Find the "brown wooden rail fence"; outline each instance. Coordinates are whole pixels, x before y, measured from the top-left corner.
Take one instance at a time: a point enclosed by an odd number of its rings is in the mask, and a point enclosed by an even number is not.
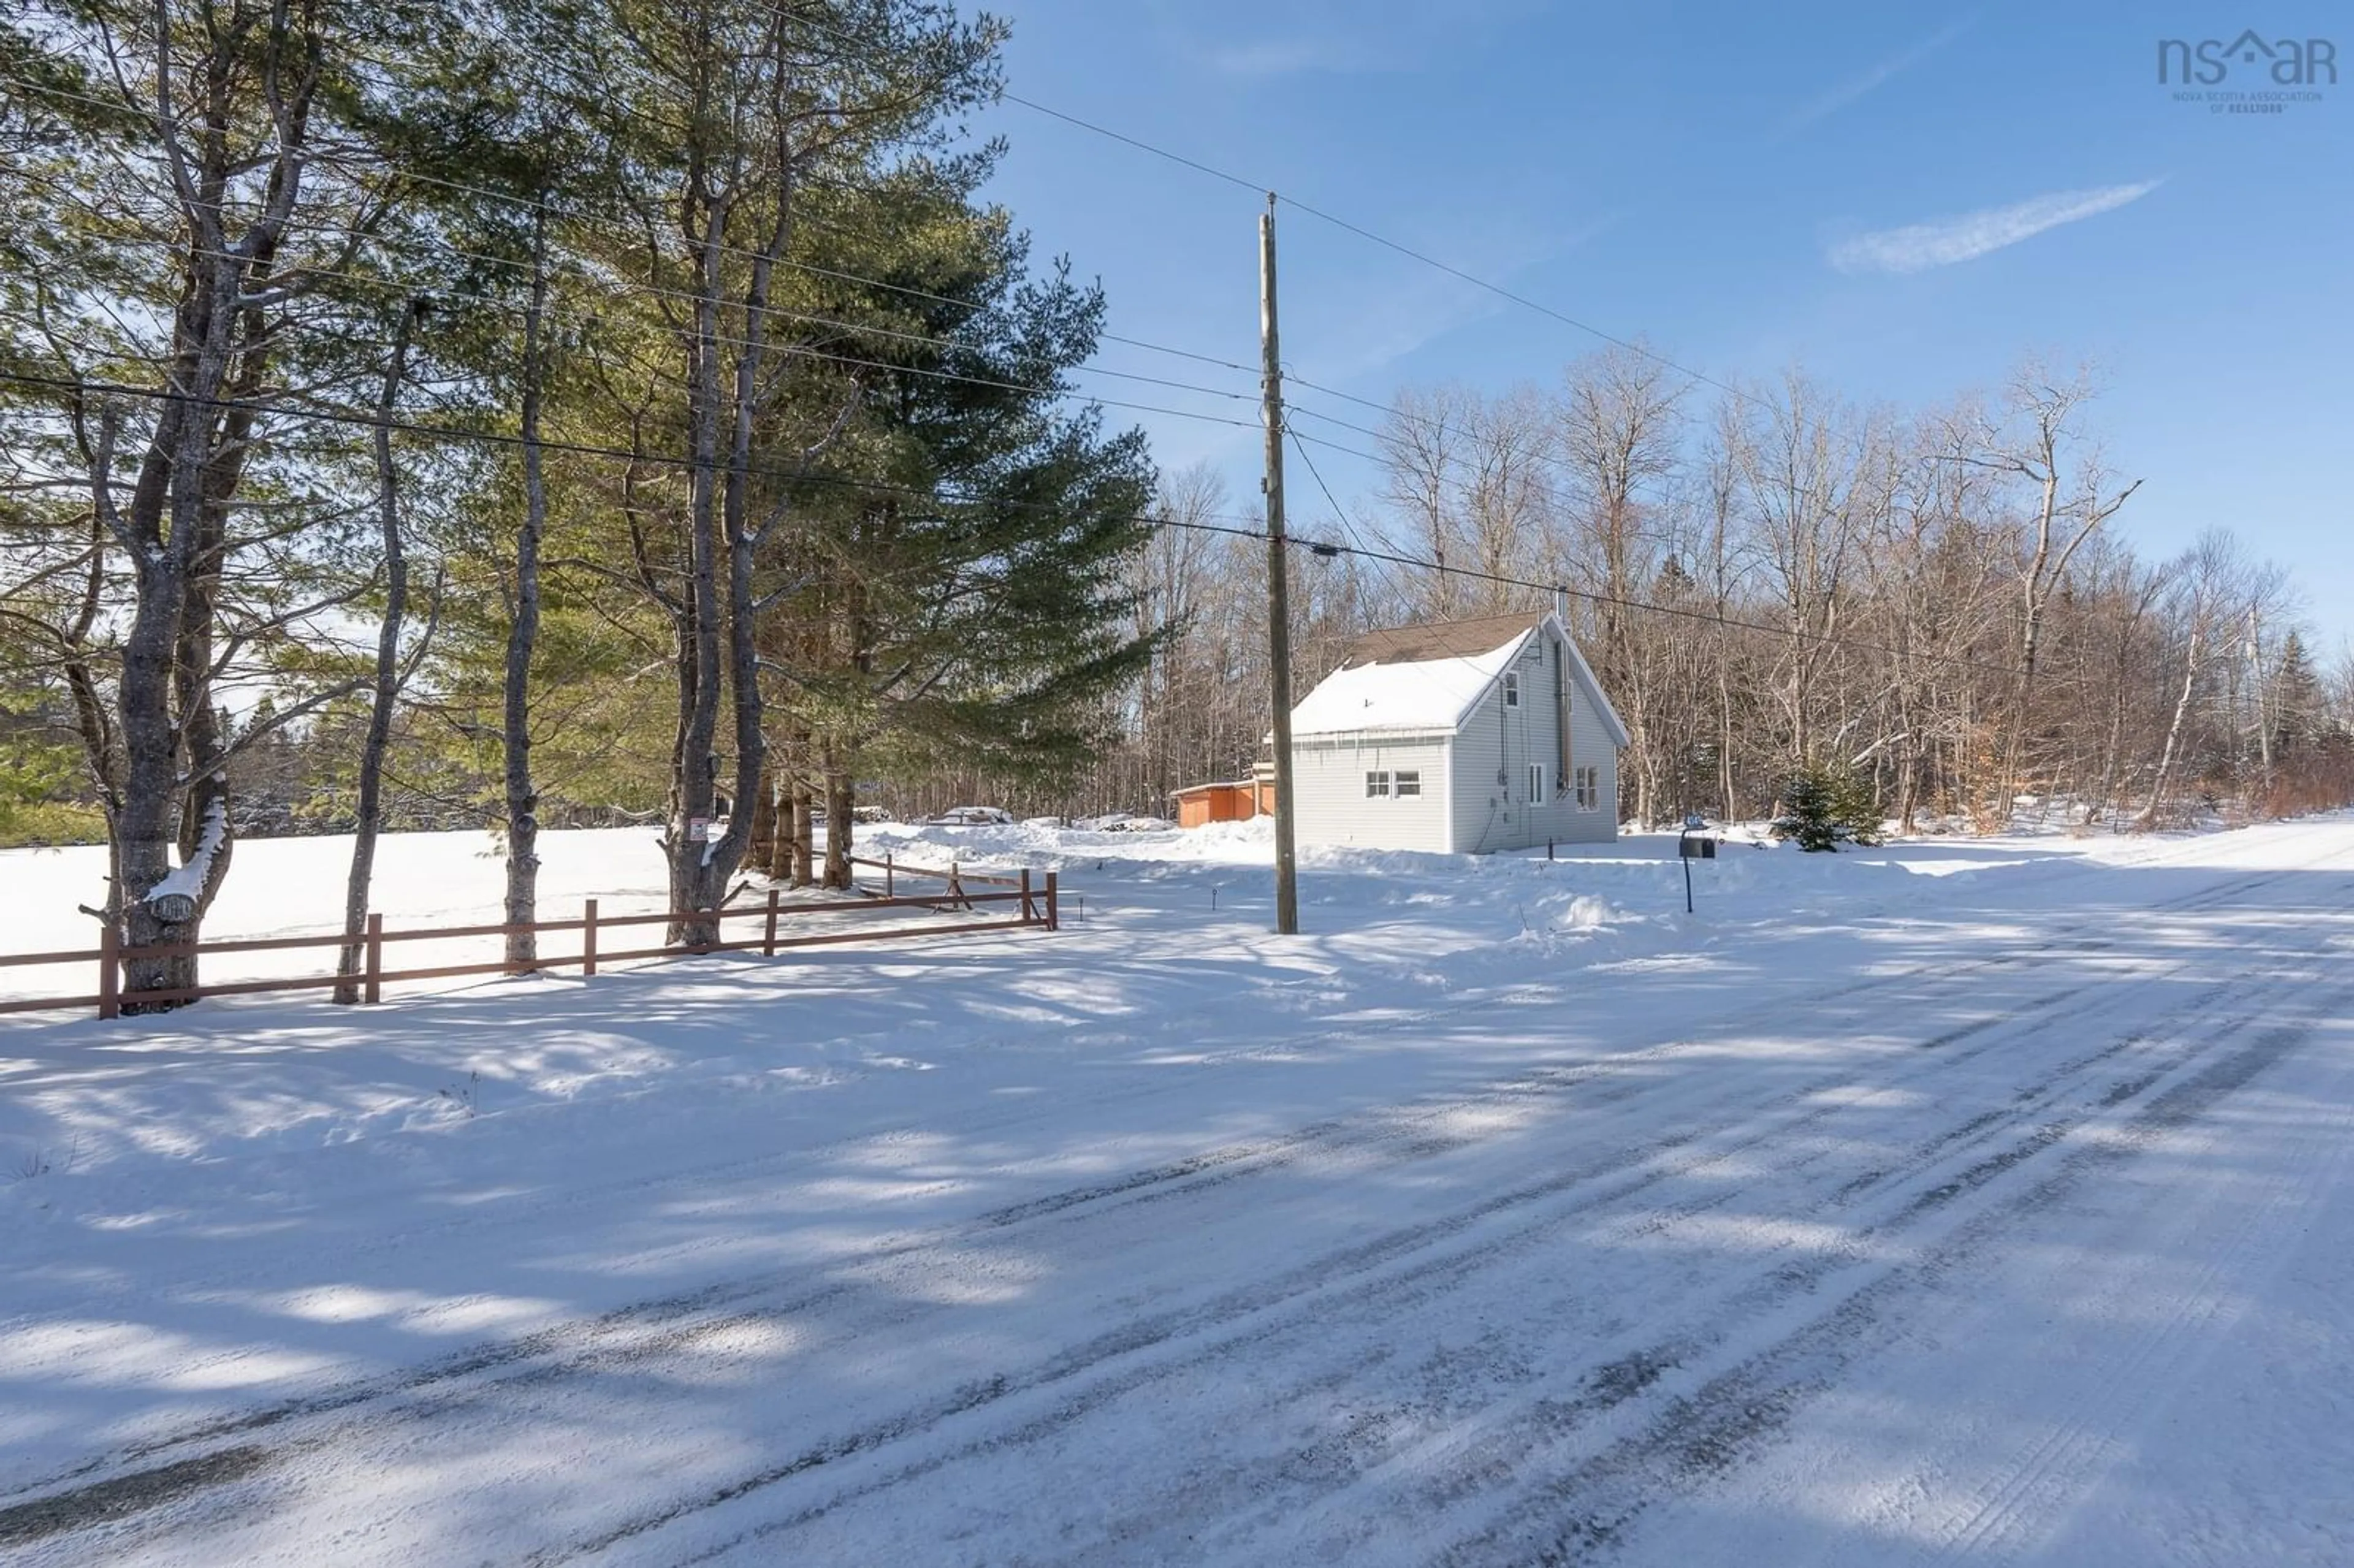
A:
[[[921,900],[937,907],[970,907],[976,903],[1002,895],[985,895],[979,900],[966,895],[965,884],[1025,888],[1029,886],[1029,873],[1025,870],[1019,877],[967,872],[953,861],[948,872],[899,864],[887,853],[882,860],[848,856],[850,865],[879,870],[884,874],[883,897],[889,900],[897,896],[896,879],[902,875],[945,883],[945,891],[936,899]],[[1051,883],[1055,874],[1050,872],[1045,874]]]
[[[125,948],[113,925],[104,927],[97,948],[0,956],[0,968],[96,963],[99,989],[89,995],[0,1000],[0,1013],[95,1008],[101,1018],[116,1018],[124,1003],[177,1002],[222,996],[355,985],[366,1003],[378,1002],[387,983],[492,974],[514,974],[576,968],[589,979],[601,963],[753,950],[768,957],[792,948],[968,935],[1021,927],[1060,928],[1057,874],[1046,871],[1039,884],[1026,868],[1016,876],[982,875],[951,867],[947,873],[885,862],[857,862],[886,871],[885,895],[785,905],[773,888],[763,903],[714,910],[600,916],[596,898],[587,899],[580,918],[388,931],[380,914],[369,913],[361,942],[363,966],[355,975],[307,975],[201,985],[185,989],[125,992],[121,986],[122,965],[128,960],[311,948],[341,949],[348,944],[345,934],[238,938]],[[580,951],[573,955],[542,956],[526,965],[495,961],[401,969],[385,968],[387,945],[425,940],[504,937],[524,933],[580,932]],[[804,936],[779,933],[788,921],[811,915],[896,908],[976,911],[980,906],[1012,906],[1007,917],[911,926],[885,926]],[[758,920],[758,935],[742,939],[610,949],[600,947],[600,933],[691,919],[715,922]],[[938,880],[946,890],[933,895],[897,895],[894,890],[901,875]],[[1004,890],[970,893],[967,883]]]

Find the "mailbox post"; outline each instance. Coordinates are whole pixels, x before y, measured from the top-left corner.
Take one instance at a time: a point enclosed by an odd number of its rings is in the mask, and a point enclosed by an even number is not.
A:
[[[1680,857],[1682,861],[1686,885],[1688,914],[1694,912],[1691,863],[1694,859],[1716,859],[1717,839],[1705,833],[1706,822],[1703,817],[1696,813],[1687,815],[1679,838]]]

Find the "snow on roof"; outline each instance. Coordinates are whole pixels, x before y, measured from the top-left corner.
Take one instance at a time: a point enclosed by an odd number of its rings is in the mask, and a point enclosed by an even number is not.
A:
[[[1294,736],[1373,731],[1454,731],[1496,678],[1512,661],[1535,628],[1530,620],[1522,620],[1515,630],[1500,621],[1500,644],[1478,653],[1417,660],[1353,664],[1327,676],[1293,711],[1291,726]]]

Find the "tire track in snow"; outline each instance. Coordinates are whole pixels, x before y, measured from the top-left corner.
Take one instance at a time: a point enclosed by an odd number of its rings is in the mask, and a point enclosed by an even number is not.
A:
[[[685,1294],[459,1353],[419,1372],[397,1373],[210,1423],[142,1445],[128,1455],[133,1462],[230,1439],[247,1439],[277,1427],[365,1410],[371,1418],[424,1421],[463,1411],[501,1392],[640,1363],[687,1349],[695,1339],[761,1322],[797,1319],[837,1304],[857,1307],[867,1292],[857,1283],[837,1282],[746,1312],[712,1319],[709,1311],[769,1292],[773,1282],[758,1281]],[[126,1512],[123,1498],[148,1508],[334,1444],[338,1434],[313,1432],[261,1451],[244,1440],[227,1451],[238,1463],[213,1467],[209,1454],[115,1473],[107,1479],[0,1510],[0,1539],[37,1527],[45,1534],[73,1527],[80,1498],[90,1520]],[[1333,1120],[1278,1144],[1241,1146],[1147,1171],[1152,1181],[1124,1181],[1075,1190],[1076,1202],[1146,1196],[1149,1188],[1178,1183],[1177,1197],[1198,1192],[1244,1174],[1262,1174],[1303,1155],[1319,1142],[1353,1132],[1352,1145],[1378,1142],[1382,1134]],[[1013,1383],[1002,1378],[953,1393],[907,1420],[818,1454],[812,1463],[824,1463],[919,1430],[1006,1395]],[[1482,1097],[1519,1097],[1566,1089],[1612,1067],[1607,1061],[1511,1079]],[[1050,1202],[1025,1213],[1021,1206],[981,1217],[981,1226],[1005,1229],[1032,1220],[1066,1217],[1074,1204]],[[1625,1162],[1616,1155],[1511,1202],[1550,1194],[1614,1171]],[[1425,1139],[1406,1144],[1406,1157],[1426,1157],[1454,1145]],[[1642,1177],[1628,1191],[1640,1191],[1681,1172],[1681,1165]],[[1421,1109],[1423,1119],[1449,1116],[1466,1102],[1443,1102]],[[897,1326],[920,1314],[898,1308],[870,1327]],[[1815,1090],[1804,1085],[1776,1097],[1777,1104],[1798,1100]],[[939,1244],[937,1236],[899,1249],[914,1255]],[[1654,1147],[1651,1153],[1702,1136],[1696,1131]],[[1099,1348],[1108,1356],[1133,1347],[1125,1339]],[[1425,1228],[1451,1231],[1452,1218]]]
[[[488,1377],[495,1381],[460,1396],[475,1398],[519,1381],[537,1382],[624,1361],[636,1361],[673,1350],[690,1339],[746,1319],[701,1317],[716,1308],[773,1292],[774,1279],[718,1286],[621,1309],[577,1324],[472,1349],[417,1372],[362,1382],[308,1399],[251,1412],[163,1438],[116,1458],[136,1458],[254,1433],[291,1422],[354,1411],[398,1395],[413,1395],[439,1384]],[[1271,1154],[1299,1152],[1349,1128],[1345,1122],[1317,1124],[1311,1138],[1288,1139],[1273,1150],[1262,1146],[1216,1152],[1115,1183],[1074,1191],[1065,1202],[1012,1208],[984,1218],[983,1224],[1005,1226],[1144,1196],[1172,1185],[1200,1188],[1205,1171],[1213,1182],[1236,1179],[1244,1171],[1220,1169],[1258,1162],[1254,1170],[1268,1169]],[[1547,1070],[1494,1086],[1481,1099],[1555,1093],[1617,1068],[1628,1061],[1682,1048],[1680,1043],[1596,1063]],[[1004,1397],[1009,1382],[1001,1379],[959,1393],[913,1418],[846,1446],[854,1453]],[[854,1295],[859,1287],[840,1284],[765,1307],[756,1317],[763,1319],[805,1315]],[[2172,902],[2168,913],[2222,904],[2239,893],[2287,874],[2273,873],[2203,889]],[[1819,998],[1829,1000],[1898,987],[1919,977],[1923,967],[1821,990]],[[36,1517],[56,1520],[74,1494],[65,1493],[0,1511],[0,1520],[15,1525]],[[1082,1362],[1126,1353],[1154,1336],[1131,1332],[1091,1347]],[[1997,1029],[2007,1021],[1990,1017],[1920,1043],[1934,1046]],[[1954,977],[2018,963],[2031,955],[2013,953],[1994,956],[1949,971]],[[1472,1140],[1458,1139],[1407,1147],[1406,1157],[1426,1157]],[[193,1459],[143,1473],[186,1473],[202,1486],[203,1465]],[[1448,1102],[1421,1109],[1424,1120],[1452,1114],[1479,1100]],[[1485,999],[1469,1005],[1430,1010],[1424,1017],[1435,1020],[1499,1001]],[[1541,1194],[1522,1193],[1480,1207],[1487,1211],[1524,1204]],[[305,1451],[332,1441],[333,1435],[309,1436],[295,1446]],[[1694,1140],[1694,1134],[1656,1145],[1651,1153]],[[1555,1191],[1600,1173],[1590,1170],[1570,1181],[1546,1184]],[[1476,1215],[1439,1222],[1439,1229],[1454,1230]],[[1648,1177],[1635,1191],[1677,1172],[1661,1171]],[[936,1237],[907,1243],[906,1251],[933,1245]],[[141,1471],[98,1485],[134,1482]],[[2062,992],[2037,1005],[2058,1005],[2068,998]],[[1603,1202],[1628,1195],[1615,1191],[1595,1200]],[[644,1328],[669,1330],[648,1338],[638,1332]],[[1819,1084],[1783,1097],[1821,1091]],[[1074,1364],[1058,1369],[1058,1377],[1080,1370]],[[841,1455],[828,1452],[815,1458],[821,1464]],[[80,1473],[109,1467],[101,1459]],[[1723,1150],[1711,1150],[1704,1158],[1723,1159]]]
[[[2246,1307],[2245,1294],[2234,1288],[2287,1224],[2306,1209],[2349,1163],[2354,1115],[2343,1098],[2337,1101],[2325,1128],[2302,1135],[2300,1156],[2287,1176],[2274,1180],[2254,1215],[2240,1222],[2161,1321],[2137,1327],[2127,1352],[2112,1362],[2084,1400],[2073,1404],[2069,1416],[1973,1498],[1942,1530],[1927,1561],[1948,1564],[1970,1556],[2007,1558],[2048,1515],[2055,1499],[2074,1492],[2079,1478],[2100,1467],[2103,1457],[2123,1446],[2113,1431],[2122,1413],[2148,1398],[2143,1374],[2179,1354],[2188,1340],[2233,1321]]]
[[[11,1489],[18,1497],[190,1447],[260,1433],[290,1422],[337,1414],[399,1395],[552,1360],[586,1370],[611,1363],[615,1339],[639,1328],[652,1331],[631,1360],[676,1348],[687,1335],[748,1319],[702,1320],[700,1316],[773,1294],[777,1279],[722,1280],[514,1337],[470,1346],[429,1362],[176,1429]],[[1104,1182],[1088,1183],[982,1213],[971,1224],[999,1230],[1107,1202],[1148,1198],[1208,1176],[1223,1181],[1275,1168],[1351,1131],[1346,1118],[1316,1122],[1286,1136],[1218,1147]],[[1583,1063],[1541,1067],[1421,1108],[1425,1119],[1440,1119],[1468,1107],[1553,1094],[1691,1049],[1706,1038],[1740,1028],[1735,1022],[1721,1022],[1699,1038],[1682,1038]],[[1394,1033],[1506,1007],[1559,1002],[1558,987],[1521,987],[1362,1026],[1322,1029],[1237,1050],[1231,1056],[1264,1055],[1373,1032]],[[1965,991],[1988,971],[2018,967],[2041,958],[2039,949],[2021,948],[1954,966],[1928,963],[1814,989],[1788,1003],[1802,1009],[1895,989],[1929,974],[1940,980],[1939,994]],[[821,1150],[726,1163],[628,1187],[632,1192],[665,1189],[724,1174],[767,1168]],[[2166,912],[2206,906],[2284,874],[2269,873],[2190,892],[2167,903]],[[868,1250],[864,1256],[877,1261],[914,1255],[957,1238],[963,1226],[917,1234]],[[809,1291],[765,1309],[759,1318],[801,1314],[844,1298],[857,1287],[839,1286]],[[1922,1043],[1942,1045],[2002,1022],[1991,1014]],[[189,1361],[186,1373],[209,1374],[243,1358],[241,1353]],[[1051,1114],[1041,1110],[1002,1119],[1011,1125]]]
[[[1568,1425],[1606,1413],[1642,1393],[1665,1372],[1695,1358],[1735,1325],[1814,1287],[1819,1270],[1801,1266],[1777,1268],[1730,1288],[1692,1280],[1660,1288],[1650,1304],[1613,1300],[1614,1311],[1652,1323],[1691,1310],[1696,1296],[1708,1298],[1711,1315],[1675,1340],[1626,1347],[1594,1370],[1590,1385],[1573,1400],[1545,1402],[1549,1418]],[[2001,1128],[2039,1114],[2093,1076],[2090,1070],[2145,1041],[2137,1033],[2076,1057],[2018,1092],[2003,1115],[1982,1115],[1924,1140],[1903,1170],[1870,1172],[1865,1181],[1849,1181],[1829,1195],[1824,1207],[1850,1205],[1864,1190],[1927,1179],[1919,1163],[1954,1156],[1989,1141]],[[1449,1258],[1373,1285],[1350,1304],[1358,1315],[1390,1322],[1464,1284],[1473,1265],[1491,1267],[1507,1255],[1547,1245],[1562,1225],[1592,1216],[1574,1213],[1465,1259]],[[1297,1505],[1280,1494],[1284,1476],[1270,1476],[1255,1457],[1238,1463],[1226,1475],[1224,1499],[1277,1518],[1290,1516]],[[1670,1229],[1743,1194],[1729,1189],[1669,1208],[1644,1213],[1620,1228],[1614,1239],[1626,1240]],[[761,1526],[706,1555],[821,1519],[846,1497],[804,1509],[786,1521]],[[1356,1362],[1308,1380],[1270,1398],[1270,1404],[1342,1383],[1365,1366]],[[976,1457],[1009,1442],[1034,1441],[1051,1428],[1041,1421],[1011,1436],[981,1439],[947,1459]],[[2245,987],[2220,987],[2202,1003],[2177,1013],[2178,1022],[2216,1011],[2243,996]],[[1947,1196],[1983,1182],[1985,1173],[2015,1162],[2001,1157],[1968,1169],[1941,1191]],[[1221,1504],[1216,1483],[1193,1478],[1186,1499],[1214,1518]],[[2124,1089],[2142,1088],[2182,1065],[2178,1057],[2121,1080]],[[1194,1544],[1202,1515],[1190,1510],[1164,1522]],[[1788,1176],[1823,1159],[1819,1151],[1758,1175]],[[1357,1456],[1337,1467],[1349,1472],[1395,1457],[1385,1452]],[[1935,1205],[1915,1201],[1893,1217],[1910,1221]],[[2124,1091],[2114,1084],[2091,1104],[2114,1105]],[[1333,1298],[1318,1302],[1319,1326],[1331,1321]],[[939,1467],[928,1464],[889,1478],[889,1485]],[[1140,1524],[1122,1542],[1129,1547],[1150,1529]],[[1069,1561],[1090,1562],[1101,1548],[1090,1546]],[[1113,1392],[1122,1394],[1150,1380],[1136,1377]],[[1089,1409],[1059,1411],[1066,1418],[1087,1414]],[[1728,1157],[1721,1150],[1699,1162]],[[1197,1370],[1199,1358],[1181,1364]]]
[[[2095,1170],[2130,1158],[2163,1134],[2188,1123],[2274,1065],[2311,1037],[2309,1025],[2274,1027],[2163,1091],[2121,1126],[2115,1144],[2079,1146],[2056,1171],[2015,1197],[1983,1208],[1914,1262],[1892,1266],[1845,1296],[1832,1308],[1688,1394],[1672,1399],[1641,1432],[1523,1493],[1497,1522],[1459,1540],[1432,1560],[1446,1568],[1504,1562],[1569,1564],[1598,1561],[1621,1545],[1641,1515],[1661,1502],[1680,1498],[1755,1456],[1808,1402],[1860,1361],[1895,1341],[1900,1330],[1891,1320],[1903,1301],[1971,1262],[2020,1221],[2051,1204]]]
[[[2179,1022],[2243,999],[2263,1000],[2266,994],[2260,981],[2243,977],[2212,989],[2201,1006],[2177,1011],[2173,1021]],[[2008,1153],[1965,1171],[1960,1179],[1916,1207],[1920,1213],[1949,1201],[1959,1192],[1985,1183],[2026,1156]],[[2179,1061],[2164,1065],[2113,1086],[2098,1103],[2104,1107],[2120,1103],[2180,1065]],[[1989,1118],[1983,1117],[1930,1140],[1931,1150],[1960,1142],[1983,1141]],[[1656,1357],[1638,1353],[1611,1370],[1606,1379],[1630,1387],[1649,1381],[1639,1372],[1648,1361],[1656,1364]],[[2041,1128],[2031,1138],[2029,1153],[2037,1152],[2059,1139],[2050,1128]],[[2115,1054],[2106,1048],[2069,1065],[2074,1070]],[[1977,1032],[1979,1026],[1974,1026],[1936,1038]],[[1868,1173],[1865,1184],[1881,1180],[1883,1173]],[[807,1518],[823,1510],[804,1510]],[[2029,1099],[2029,1091],[2021,1091],[2021,1101]],[[2176,965],[2177,971],[2190,966]]]
[[[1225,1304],[1214,1315],[1185,1314],[1168,1323],[1140,1321],[1021,1378],[993,1380],[986,1400],[957,1402],[956,1416],[1015,1395],[1036,1393],[1111,1361],[1199,1336],[1235,1319],[1301,1304],[1301,1298],[1315,1295],[1314,1310],[1326,1311],[1333,1302],[1334,1261],[1329,1259],[1254,1299]],[[759,1528],[739,1540],[762,1540],[813,1521],[840,1504],[926,1475],[965,1457],[1037,1439],[1087,1414],[1111,1398],[1182,1368],[1190,1369],[1282,1331],[1287,1324],[1259,1325],[1176,1361],[1118,1375],[1099,1386],[1074,1393],[1064,1404],[1010,1431],[988,1434]],[[533,1562],[550,1563],[597,1553],[705,1510],[932,1429],[938,1421],[894,1421],[886,1426],[827,1443],[721,1487],[701,1499],[686,1500],[570,1548],[542,1552]],[[1368,1244],[1342,1264],[1352,1277],[1389,1264],[1428,1243],[1442,1244],[1472,1222],[1581,1183],[1627,1162],[1614,1156],[1580,1171],[1489,1200],[1475,1208]],[[1731,1148],[1708,1150],[1674,1167],[1652,1171],[1559,1213],[1543,1213],[1524,1226],[1523,1245],[1598,1206],[1625,1199],[1689,1170],[1786,1136],[1792,1126],[1819,1120],[1839,1108],[1829,1106],[1768,1128]],[[1394,1291],[1399,1285],[1458,1277],[1500,1248],[1492,1242],[1469,1256],[1451,1255],[1422,1260],[1403,1275],[1385,1276],[1358,1288]],[[2202,1003],[2177,1014],[2188,1018],[2240,1001],[2256,990],[2243,978],[2216,985]],[[1819,1083],[1775,1098],[1778,1105],[1821,1091]],[[2012,1031],[1978,1045],[1971,1057],[1997,1049]],[[1664,1140],[1651,1149],[1692,1142],[1696,1133]],[[2027,1033],[2049,1025],[2035,1019],[2015,1032]],[[2143,1086],[2168,1069],[2161,1068],[2142,1077]],[[1800,1283],[1785,1277],[1785,1291]],[[1925,1065],[1913,1077],[1937,1070]]]
[[[1133,1197],[1161,1199],[1171,1187],[1213,1172],[1219,1181],[1255,1172],[1260,1162],[1282,1162],[1344,1133],[1360,1118],[1343,1118],[1315,1123],[1283,1137],[1225,1146],[1097,1184],[1074,1188],[990,1212],[976,1223],[986,1225],[1010,1224],[1080,1206]],[[1680,1055],[1705,1043],[1690,1035],[1585,1062],[1539,1067],[1437,1104],[1428,1113],[1434,1118],[1525,1097],[1541,1096]],[[1858,995],[1892,990],[1927,974],[1945,982],[1939,994],[1915,999],[1917,1006],[1944,1001],[1946,993],[1973,990],[1988,971],[2049,960],[2049,939],[2041,944],[1955,964],[1927,962],[1817,991],[1789,1004],[1810,1008]],[[1940,1031],[1915,1044],[1922,1049],[1937,1049],[2017,1022],[2019,1012],[2062,1005],[2071,996],[2064,991]],[[2169,915],[2202,911],[2292,873],[2265,872],[2151,906],[2151,914]],[[1557,989],[1522,988],[1505,997],[1487,997],[1416,1015],[1416,1025],[1506,1006],[1559,1002]],[[1708,1033],[1739,1033],[1754,1018],[1754,1006],[1744,1004],[1740,1016]],[[2068,951],[2076,954],[2106,952],[2116,944],[2105,938],[2078,943]],[[1632,1097],[1633,1089],[1598,1094],[1587,1103],[1603,1104]],[[1323,1031],[1309,1039],[1355,1038],[1345,1031]],[[1288,1042],[1236,1055],[1292,1048]],[[2190,966],[2178,963],[2169,974]]]

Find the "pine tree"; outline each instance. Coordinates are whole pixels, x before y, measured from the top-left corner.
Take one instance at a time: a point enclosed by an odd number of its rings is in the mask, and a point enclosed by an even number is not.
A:
[[[1781,789],[1781,807],[1770,824],[1777,839],[1796,842],[1808,852],[1835,852],[1841,842],[1870,846],[1880,842],[1882,819],[1871,788],[1851,771],[1810,763],[1791,772]]]
[[[1059,788],[1086,769],[1108,740],[1109,702],[1149,665],[1156,636],[1139,627],[1132,561],[1147,540],[1154,476],[1140,431],[1108,432],[1098,409],[1068,406],[1068,372],[1094,353],[1106,305],[1100,288],[1076,285],[1065,265],[1031,277],[1025,243],[1000,212],[971,205],[990,162],[987,154],[914,170],[875,213],[883,230],[918,235],[921,242],[879,247],[854,269],[883,286],[841,284],[822,308],[831,319],[888,323],[887,332],[847,352],[864,365],[815,366],[810,374],[855,398],[840,440],[796,493],[821,564],[806,590],[781,602],[762,632],[765,659],[787,675],[778,689],[786,728],[779,771],[787,810],[770,840],[772,869],[803,878],[814,874],[794,844],[821,800],[828,827],[825,880],[846,885],[853,781],[869,768],[908,779],[943,773]]]
[[[2327,706],[2319,678],[2313,668],[2300,634],[2293,628],[2284,641],[2266,713],[2274,731],[2274,751],[2286,757],[2310,745],[2322,730]]]

